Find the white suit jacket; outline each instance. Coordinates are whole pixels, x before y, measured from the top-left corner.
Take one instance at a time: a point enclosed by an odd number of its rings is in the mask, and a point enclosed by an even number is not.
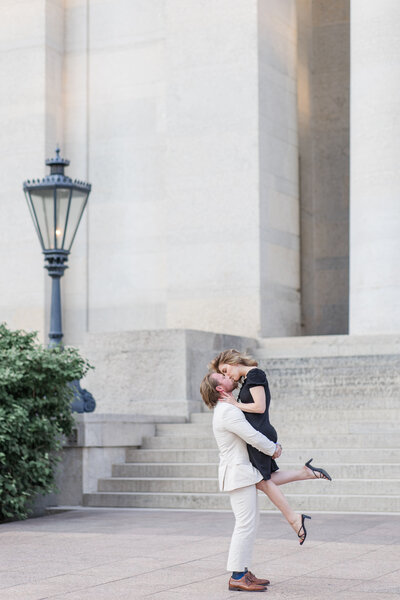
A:
[[[252,427],[247,421],[242,411],[238,408],[226,402],[219,402],[214,409],[213,420],[213,431],[219,450],[220,461],[219,468],[219,486],[221,491],[229,491],[257,483],[262,480],[262,475],[250,462],[246,444],[250,444],[265,454],[272,456],[276,449],[276,444]]]

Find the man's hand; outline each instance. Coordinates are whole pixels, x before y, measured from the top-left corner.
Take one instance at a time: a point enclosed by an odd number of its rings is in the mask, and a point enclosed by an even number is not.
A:
[[[276,450],[272,457],[274,459],[279,458],[281,456],[282,450],[282,446],[278,443],[276,447]]]

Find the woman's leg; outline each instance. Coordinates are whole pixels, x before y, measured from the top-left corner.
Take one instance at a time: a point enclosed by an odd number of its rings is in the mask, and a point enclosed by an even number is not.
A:
[[[258,483],[256,487],[265,493],[271,501],[282,513],[297,534],[300,529],[301,525],[301,515],[293,511],[284,495],[277,484],[273,481],[271,476],[271,480],[263,480]]]
[[[308,467],[304,466],[298,470],[289,470],[281,471],[279,470],[271,474],[271,479],[277,486],[292,482],[310,479],[315,479],[315,477],[311,470]]]

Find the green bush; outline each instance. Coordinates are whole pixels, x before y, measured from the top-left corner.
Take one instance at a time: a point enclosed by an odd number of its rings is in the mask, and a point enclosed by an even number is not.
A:
[[[36,332],[10,331],[5,324],[0,324],[0,522],[12,518],[22,519],[28,516],[33,498],[39,494],[46,494],[54,490],[54,468],[59,459],[57,452],[62,444],[62,437],[70,435],[74,422],[70,407],[73,392],[67,384],[75,379],[81,379],[91,365],[73,348],[59,348],[47,349],[38,343]]]

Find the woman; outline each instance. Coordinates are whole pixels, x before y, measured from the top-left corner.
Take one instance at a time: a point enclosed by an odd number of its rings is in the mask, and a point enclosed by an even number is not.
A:
[[[253,358],[232,349],[220,353],[208,366],[213,370],[219,372],[229,377],[236,382],[242,381],[242,386],[237,401],[231,393],[221,392],[223,399],[243,411],[248,422],[257,430],[276,443],[278,439],[277,432],[270,423],[269,418],[270,392],[265,372],[258,368],[258,364]],[[311,466],[312,458],[299,470],[278,471],[278,466],[273,458],[248,445],[248,450],[251,463],[258,469],[263,477],[262,481],[257,484],[257,488],[262,490],[282,513],[297,534],[300,540],[300,546],[304,543],[307,534],[304,521],[312,518],[307,515],[295,513],[278,486],[291,482],[316,478],[332,480],[329,474],[323,469]]]

